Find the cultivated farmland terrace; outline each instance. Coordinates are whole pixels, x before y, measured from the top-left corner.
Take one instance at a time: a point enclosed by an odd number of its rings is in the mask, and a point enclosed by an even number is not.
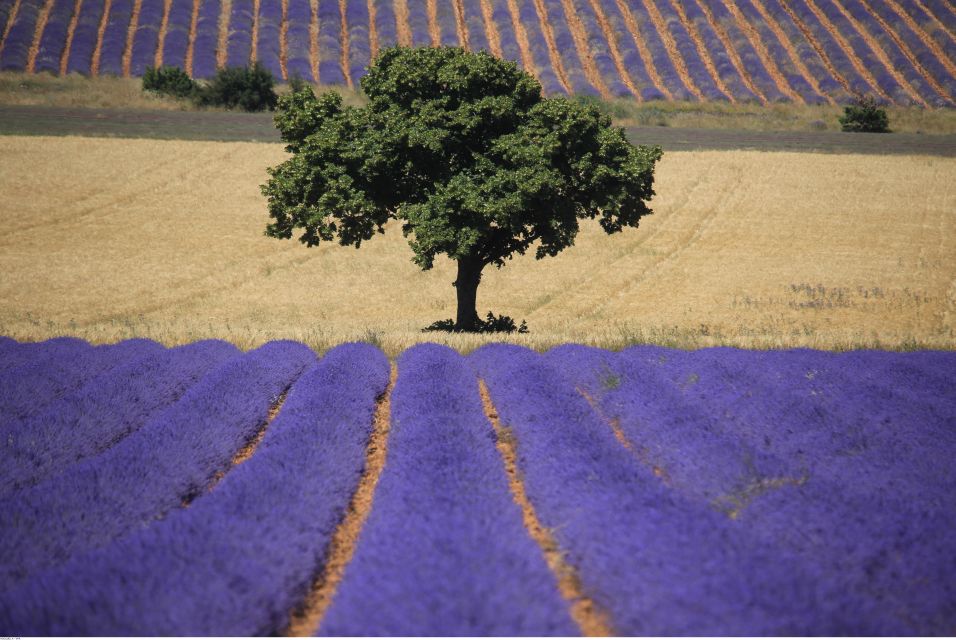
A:
[[[916,352],[706,349],[691,351],[637,345],[617,352],[568,344],[540,353],[518,345],[488,344],[466,356],[436,343],[412,346],[392,362],[370,343],[344,343],[319,356],[299,342],[275,341],[244,354],[225,343],[205,342],[171,350],[140,339],[97,348],[74,338],[31,343],[0,336],[0,421],[9,433],[0,440],[0,464],[31,485],[4,478],[4,517],[0,523],[0,632],[11,635],[749,635],[947,635],[956,625],[956,536],[956,396],[956,352]],[[144,413],[133,371],[153,372],[171,392]],[[47,450],[78,451],[79,435],[101,419],[114,434],[83,455],[42,456]],[[45,401],[52,388],[58,398],[46,403],[40,423],[22,415],[14,395]],[[113,402],[95,400],[108,389]]]
[[[952,108],[956,102],[956,9],[947,0],[458,0],[90,0],[0,0],[0,70],[65,74],[141,76],[147,66],[173,65],[198,78],[209,78],[219,66],[242,66],[258,60],[283,82],[295,77],[322,84],[356,87],[376,53],[387,46],[459,46],[514,61],[539,79],[547,95],[578,94],[643,101],[680,100],[744,103],[844,104],[856,93],[869,94],[888,104]]]

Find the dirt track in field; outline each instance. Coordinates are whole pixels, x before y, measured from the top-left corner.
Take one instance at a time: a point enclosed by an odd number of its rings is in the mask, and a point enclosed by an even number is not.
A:
[[[207,112],[145,111],[27,106],[0,106],[0,135],[47,135],[227,141],[278,142],[278,136],[270,114]],[[628,135],[634,143],[661,145],[665,150],[683,151],[706,150],[746,150],[835,153],[925,155],[956,157],[956,134],[938,135],[906,134],[852,134],[836,132],[769,132],[657,127],[633,127],[628,129]]]

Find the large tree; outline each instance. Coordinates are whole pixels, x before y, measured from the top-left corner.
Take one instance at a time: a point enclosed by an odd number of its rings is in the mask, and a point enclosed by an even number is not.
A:
[[[410,49],[398,47],[382,50],[360,83],[369,103],[363,107],[344,107],[340,95],[330,92],[316,98],[309,88],[281,97],[275,122],[292,157],[270,171],[271,179],[262,187],[272,219],[265,234],[290,239],[295,229],[301,229],[301,241],[309,246],[337,239],[340,244],[360,247],[393,218],[401,220],[417,265],[428,270],[441,253],[457,262],[457,303],[456,330],[469,331],[477,328],[476,293],[485,266],[498,266],[536,244],[535,257],[553,256],[574,243],[581,218],[597,219],[608,234],[637,226],[641,217],[651,212],[646,203],[653,195],[653,169],[662,152],[659,147],[635,147],[595,106],[575,100],[542,97],[540,84],[512,62],[451,47]]]

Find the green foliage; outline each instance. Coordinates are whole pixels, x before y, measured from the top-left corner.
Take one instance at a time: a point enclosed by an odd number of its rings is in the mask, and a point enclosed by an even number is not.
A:
[[[845,106],[844,115],[838,118],[843,132],[865,132],[886,133],[890,132],[888,125],[888,117],[885,109],[878,104],[875,99],[869,96],[857,95],[851,104]]]
[[[274,79],[270,71],[263,67],[258,61],[247,67],[231,67],[219,69],[216,75],[208,84],[200,88],[196,95],[196,103],[201,106],[220,106],[229,109],[241,109],[245,111],[254,112],[276,109],[277,97],[274,88]]]
[[[473,331],[481,322],[474,311],[474,293],[485,265],[500,266],[535,245],[535,258],[553,256],[574,243],[581,219],[598,219],[607,234],[638,226],[639,219],[651,212],[646,203],[653,195],[653,170],[662,153],[659,147],[634,147],[595,105],[562,98],[542,99],[540,84],[512,62],[451,47],[409,49],[398,47],[383,50],[361,81],[369,103],[363,107],[343,106],[341,97],[331,92],[316,98],[309,88],[280,97],[275,122],[292,157],[270,171],[270,180],[262,187],[272,220],[265,234],[287,239],[300,229],[300,241],[311,247],[329,240],[357,247],[382,231],[389,218],[400,219],[418,266],[429,270],[439,254],[458,261],[459,314],[454,326]]]
[[[495,316],[490,310],[484,320],[478,320],[475,327],[469,331],[481,333],[516,333],[523,334],[529,332],[526,322],[523,319],[518,326],[510,316],[502,315]],[[457,326],[454,319],[445,319],[433,323],[422,330],[424,332],[442,331],[449,332],[459,332],[463,330]]]
[[[198,86],[187,73],[180,68],[171,66],[164,66],[159,68],[147,67],[142,79],[142,87],[144,91],[173,96],[177,98],[187,98],[193,96]]]

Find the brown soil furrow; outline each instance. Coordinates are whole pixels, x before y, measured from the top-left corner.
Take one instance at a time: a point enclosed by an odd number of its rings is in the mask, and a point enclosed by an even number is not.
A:
[[[193,71],[194,54],[196,35],[197,35],[198,19],[201,0],[193,0],[187,46],[184,63],[185,72],[192,77]]]
[[[126,42],[122,58],[122,69],[123,77],[130,77],[131,59],[134,42],[139,23],[139,18],[142,7],[142,0],[134,0],[130,21],[127,32]]]
[[[367,0],[367,8],[369,16],[369,34],[370,54],[373,61],[377,56],[379,47],[376,23],[377,11],[375,0]]]
[[[656,5],[654,0],[645,0],[644,4],[653,23],[674,65],[677,72],[685,86],[693,93],[698,100],[703,101],[704,97],[687,70],[686,64],[677,47],[672,35],[668,29],[664,19]]]
[[[615,635],[608,616],[586,593],[576,570],[565,560],[564,555],[552,533],[540,521],[529,499],[517,463],[518,457],[516,439],[510,430],[502,426],[484,380],[479,380],[479,389],[485,413],[495,432],[498,450],[503,462],[513,498],[521,509],[524,524],[529,534],[541,549],[547,565],[556,578],[559,591],[568,604],[571,616],[580,629],[583,635],[593,637],[605,637]]]
[[[7,20],[2,36],[0,39],[0,52],[1,54],[7,39],[7,38],[19,13],[21,5],[21,0],[14,0],[14,3]]]
[[[112,4],[112,0],[104,0],[103,9],[97,31],[97,38],[91,61],[90,71],[90,75],[94,77],[98,75],[103,42],[105,32]]]
[[[288,0],[281,0],[281,19],[279,39],[279,59],[281,76],[283,80],[288,80],[287,61],[288,61],[287,46],[288,18]]]
[[[624,64],[619,48],[618,48],[616,35],[607,18],[600,4],[597,0],[589,0],[605,38],[608,43],[610,53],[616,69],[622,81],[631,93],[639,102],[642,101],[640,94],[633,82]]]
[[[509,0],[507,2],[512,21],[514,31],[522,60],[522,65],[526,71],[532,74],[536,73],[533,57],[531,53],[526,31],[520,20],[520,15],[516,0]]]
[[[816,93],[826,98],[831,105],[837,104],[834,99],[822,91],[817,80],[805,65],[800,56],[774,16],[770,15],[760,0],[752,0],[752,4],[761,15],[767,27],[771,29],[787,53],[791,61]],[[724,3],[737,15],[739,10],[733,0],[728,1]],[[756,39],[763,45],[758,33]]]
[[[76,0],[69,24],[67,29],[67,33],[64,48],[61,55],[60,64],[60,75],[67,75],[68,62],[73,40],[81,9],[83,0]]]
[[[46,0],[39,12],[32,42],[28,52],[28,56],[25,70],[28,73],[33,73],[35,69],[36,59],[38,55],[41,40],[47,24],[54,0]]]
[[[557,49],[547,10],[542,0],[534,0],[535,6],[543,36],[545,40],[552,66],[558,80],[569,95],[573,93],[572,89],[561,60],[560,53]],[[520,21],[518,18],[518,9],[513,0],[509,0],[509,5],[513,19],[516,25],[516,33]],[[525,34],[523,24],[521,33]]]
[[[367,447],[365,469],[343,519],[333,534],[324,564],[303,603],[292,613],[290,623],[281,636],[309,637],[315,634],[354,553],[360,533],[373,505],[374,494],[387,458],[388,439],[390,428],[390,399],[398,374],[396,365],[392,364],[390,381],[376,408],[372,432]]]
[[[491,53],[498,58],[503,58],[503,54],[500,42],[500,37],[493,19],[493,9],[489,0],[479,0],[481,10],[485,27],[485,31]]]
[[[217,471],[202,493],[189,494],[182,499],[182,506],[187,507],[196,498],[213,490],[225,476],[228,472],[249,459],[256,450],[264,437],[268,428],[281,409],[288,394],[288,387],[272,405],[265,420],[258,428],[253,436],[233,457],[227,469]]]
[[[228,46],[228,37],[230,24],[231,8],[231,0],[222,0],[218,26],[217,59],[217,68],[221,68],[226,67]]]
[[[671,0],[679,19],[690,36],[693,43],[705,67],[712,77],[718,89],[727,96],[731,103],[737,103],[736,99],[728,89],[716,69],[715,65],[708,49],[703,41],[696,24],[689,20],[683,7],[680,0]],[[649,4],[653,4],[656,0],[649,0]]]
[[[896,45],[911,64],[932,87],[938,94],[944,97],[952,98],[932,74],[925,69],[910,49],[891,26],[875,11],[872,8],[867,0],[860,0],[861,3],[880,25],[887,35]],[[939,59],[945,65],[947,61],[945,57]],[[919,32],[916,32],[919,38]]]
[[[784,1],[781,5],[793,22],[805,37],[807,41],[815,50],[829,72],[844,88],[846,92],[852,94],[853,90],[845,77],[839,73],[820,43],[815,37],[807,26]],[[768,14],[766,9],[761,0],[752,0],[754,5],[761,13],[766,18]],[[783,39],[781,40],[785,42],[790,42]],[[795,59],[799,59],[798,55]]]
[[[641,35],[638,25],[629,7],[625,4],[623,0],[615,0],[617,4],[619,12],[623,18],[626,29],[634,42],[643,61],[649,76],[654,86],[664,94],[667,100],[674,100],[673,95],[665,85],[662,79],[657,72],[653,59],[644,39]]]
[[[258,31],[261,0],[253,0],[253,19],[251,31],[251,41],[250,56],[249,60],[250,64],[256,62],[258,59]]]
[[[154,59],[154,65],[157,69],[163,65],[163,55],[164,43],[168,28],[169,16],[171,8],[172,0],[164,0],[163,13],[158,34],[157,47]]]
[[[432,46],[437,47],[441,45],[441,38],[438,25],[436,0],[426,0],[426,10],[428,21],[428,28],[430,37],[432,42]]]
[[[470,43],[470,39],[464,13],[463,0],[454,0],[453,5],[456,21],[456,26],[457,36],[461,47],[469,51],[471,50]]]
[[[584,71],[586,78],[598,91],[603,99],[611,99],[612,96],[594,62],[585,26],[581,20],[576,8],[571,0],[561,0],[567,20],[567,24]]]
[[[350,56],[350,42],[349,29],[347,19],[347,0],[339,0],[340,18],[340,64],[349,89],[353,89],[353,81],[351,77],[349,60]]]
[[[406,0],[393,0],[394,11],[396,20],[396,27],[398,42],[400,46],[411,47],[413,42],[409,23],[409,19],[408,6]]]
[[[927,47],[946,69],[951,75],[956,76],[956,64],[947,56],[939,45],[912,17],[896,0],[884,0],[887,4],[906,24],[920,39],[923,44]]]
[[[830,34],[843,50],[851,64],[859,75],[864,78],[877,93],[883,98],[891,102],[889,95],[884,92],[875,78],[857,57],[853,49],[847,41],[836,27],[815,3],[814,0],[806,0],[806,6],[813,12],[817,19]],[[786,2],[780,4],[786,8]]]
[[[310,36],[310,63],[315,83],[320,83],[319,68],[318,26],[318,0],[310,0],[310,9],[311,9],[309,30]]]
[[[833,0],[832,4],[861,36],[866,44],[874,53],[879,60],[891,75],[910,97],[914,101],[925,108],[929,105],[925,101],[902,74],[896,68],[880,44],[851,13],[847,11],[840,0]],[[807,0],[808,5],[813,5],[815,0]]]
[[[759,97],[762,104],[766,105],[768,101],[765,94],[754,84],[724,26],[715,17],[706,2],[700,2],[699,4],[707,20],[723,44],[734,67],[749,90]],[[779,75],[773,78],[778,86],[782,80],[782,87],[788,87],[787,83]],[[773,77],[773,72],[767,67],[769,74]]]

